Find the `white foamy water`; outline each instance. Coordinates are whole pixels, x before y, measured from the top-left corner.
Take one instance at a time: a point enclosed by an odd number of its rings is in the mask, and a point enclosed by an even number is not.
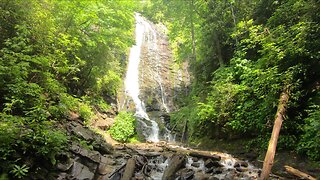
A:
[[[135,31],[136,39],[136,45],[132,46],[130,50],[129,60],[127,72],[125,80],[125,88],[126,94],[130,96],[133,100],[135,105],[136,111],[135,115],[140,118],[150,121],[150,127],[145,122],[141,123],[152,132],[148,133],[144,132],[148,141],[157,142],[159,141],[159,129],[158,125],[155,121],[150,119],[145,110],[144,104],[139,97],[140,92],[139,85],[139,67],[141,51],[141,47],[145,36],[147,31],[150,31],[150,24],[146,21],[138,14],[135,15],[136,23],[136,27]]]

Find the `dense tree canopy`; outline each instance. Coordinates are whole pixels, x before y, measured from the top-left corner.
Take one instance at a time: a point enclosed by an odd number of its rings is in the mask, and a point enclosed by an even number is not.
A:
[[[221,137],[233,137],[244,134],[265,147],[270,133],[280,94],[284,88],[289,88],[290,96],[287,115],[279,141],[281,148],[294,148],[302,153],[306,153],[310,158],[319,159],[319,117],[319,79],[320,75],[319,46],[320,41],[319,32],[319,3],[314,0],[291,0],[281,1],[267,0],[245,1],[206,1],[202,0],[184,1],[176,1],[159,0],[155,1],[147,1],[144,11],[146,15],[164,23],[169,27],[169,34],[176,57],[177,62],[188,61],[194,77],[191,95],[178,112],[173,113],[172,124],[187,120],[190,125],[189,130],[192,139],[197,139],[204,131],[206,136]],[[192,52],[192,45],[196,50]],[[200,132],[199,129],[207,129]]]
[[[90,104],[94,105],[101,110],[106,110],[111,106],[106,103],[109,98],[114,99],[121,82],[126,63],[125,62],[129,47],[133,44],[133,27],[134,22],[133,9],[135,4],[131,1],[89,1],[47,0],[43,1],[33,0],[0,0],[0,117],[0,172],[9,172],[16,165],[23,165],[23,158],[18,159],[14,157],[18,154],[26,156],[30,155],[50,160],[55,164],[55,154],[63,149],[67,139],[63,132],[57,126],[57,121],[63,121],[72,112],[78,113],[83,120],[88,121],[93,114]]]

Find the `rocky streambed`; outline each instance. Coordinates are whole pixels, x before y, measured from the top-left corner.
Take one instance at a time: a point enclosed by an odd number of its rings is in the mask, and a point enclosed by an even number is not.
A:
[[[162,141],[155,143],[122,144],[116,142],[108,143],[104,137],[98,133],[100,129],[90,129],[86,127],[79,120],[73,120],[68,122],[65,126],[69,134],[74,140],[70,142],[68,150],[58,156],[56,165],[52,167],[48,164],[44,163],[35,173],[31,173],[29,179],[60,179],[85,180],[90,179],[103,180],[110,179],[112,180],[131,179],[198,179],[257,179],[260,170],[254,167],[248,162],[237,159],[228,154],[223,153],[197,150],[184,147]],[[102,119],[96,121],[104,121]]]
[[[205,179],[257,179],[260,170],[253,167],[250,163],[234,158],[227,154],[216,152],[203,151],[186,148],[164,142],[154,143],[124,144],[115,144],[112,146],[105,142],[98,142],[101,137],[89,130],[74,122],[70,124],[69,129],[71,133],[91,143],[92,148],[85,147],[81,144],[73,143],[70,147],[69,152],[60,156],[59,163],[55,166],[56,176],[51,177],[58,179],[110,179],[114,180],[127,179]]]
[[[186,148],[171,144],[168,144],[164,142],[159,143],[145,144],[127,144],[114,148],[120,153],[124,153],[123,157],[129,157],[125,166],[121,166],[110,175],[109,178],[113,179],[129,177],[135,179],[211,179],[257,179],[260,170],[253,167],[250,163],[234,158],[227,154],[216,152],[202,151]]]

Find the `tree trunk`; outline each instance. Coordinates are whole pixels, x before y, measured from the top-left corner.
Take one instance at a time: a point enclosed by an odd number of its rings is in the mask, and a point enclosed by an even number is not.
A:
[[[218,59],[220,67],[224,67],[224,63],[221,50],[219,38],[217,33],[215,33],[214,38],[216,52]]]
[[[191,11],[190,15],[191,17],[191,30],[192,46],[192,52],[194,61],[196,61],[196,47],[195,38],[194,23],[193,16],[194,18],[194,1],[192,0],[191,3],[191,9],[190,7]]]
[[[288,88],[285,88],[283,92],[281,93],[280,97],[277,111],[271,137],[269,143],[268,149],[265,157],[262,171],[261,175],[261,179],[264,180],[269,178],[269,175],[271,171],[272,165],[273,167],[275,153],[280,130],[286,113],[286,106],[288,102],[289,98],[289,92]]]
[[[232,3],[230,3],[230,7],[232,14],[233,21],[235,29],[237,29],[236,17],[234,11]],[[239,38],[235,37],[236,45],[238,45],[238,39]]]
[[[181,140],[183,142],[185,142],[187,139],[187,127],[188,121],[186,118],[185,122],[182,135]]]

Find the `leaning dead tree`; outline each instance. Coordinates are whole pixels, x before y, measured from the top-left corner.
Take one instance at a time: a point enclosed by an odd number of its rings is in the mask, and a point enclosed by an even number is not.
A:
[[[289,98],[289,87],[285,87],[283,91],[280,96],[277,112],[275,116],[275,119],[271,137],[269,143],[267,152],[264,160],[263,167],[261,175],[261,179],[264,180],[269,178],[269,175],[274,162],[274,158],[280,130],[286,114],[286,109]]]

